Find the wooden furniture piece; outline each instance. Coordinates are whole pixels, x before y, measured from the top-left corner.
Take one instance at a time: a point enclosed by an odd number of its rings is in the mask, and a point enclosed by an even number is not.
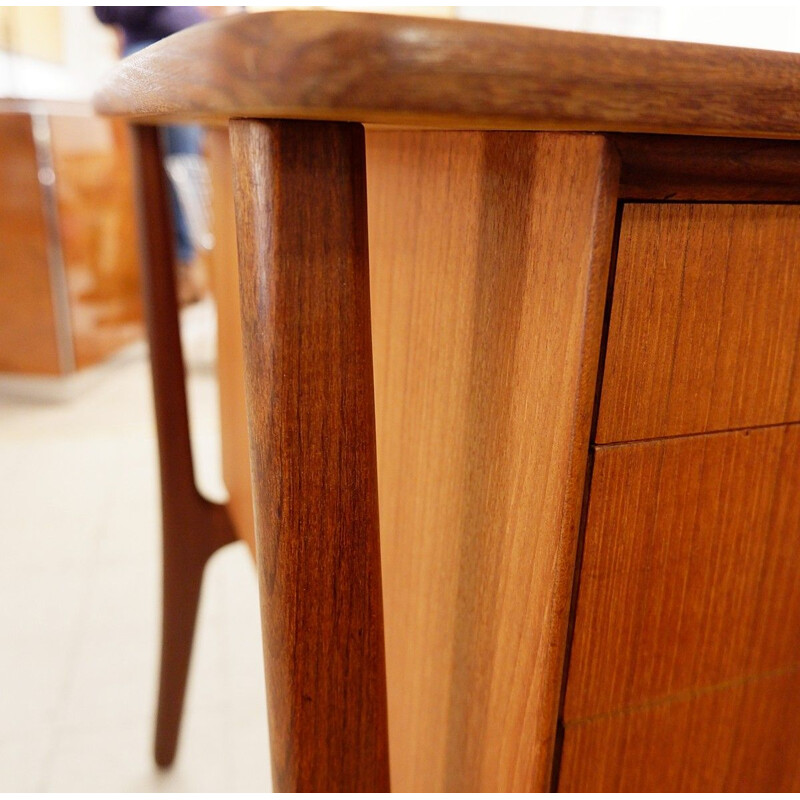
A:
[[[134,208],[128,136],[124,124],[92,116],[90,110],[76,104],[0,100],[0,373],[11,374],[64,376],[102,361],[142,335],[142,316],[137,265]]]
[[[179,324],[170,198],[158,132],[155,128],[135,128],[136,166],[139,189],[139,203],[143,288],[152,376],[159,457],[161,493],[163,572],[161,661],[154,758],[160,766],[168,766],[175,758],[203,571],[208,560],[217,549],[235,540],[235,534],[227,508],[209,501],[198,492],[195,481]]]
[[[230,230],[221,237],[221,350],[226,472],[239,536],[248,524],[241,394],[246,390],[275,787],[280,790],[383,790],[413,791],[562,790],[797,790],[800,786],[800,362],[800,168],[799,55],[387,16],[291,11],[231,18],[181,33],[124,62],[97,97],[97,107],[143,126],[191,118],[215,124],[216,179],[235,186],[243,354],[237,351],[236,277],[223,267],[237,247]],[[233,216],[223,194],[217,194],[218,227]]]

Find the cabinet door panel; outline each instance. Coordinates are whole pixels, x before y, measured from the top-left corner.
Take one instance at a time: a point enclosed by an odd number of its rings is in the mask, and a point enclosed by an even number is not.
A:
[[[654,704],[620,716],[606,717],[566,728],[559,791],[657,792],[720,791],[800,791],[800,738],[797,734],[797,715],[800,708],[800,673],[796,668],[759,679],[689,696],[667,704]]]
[[[616,442],[800,421],[800,207],[788,205],[668,204],[630,204],[623,210],[605,369],[596,440],[601,443]]]
[[[796,677],[800,659],[800,424],[596,448],[563,719],[565,731],[560,787],[575,790],[707,790],[796,787],[799,777],[796,759],[782,763],[783,744],[800,740],[800,693]],[[685,767],[694,762],[703,765],[699,772]]]
[[[800,659],[800,505],[797,488],[800,483],[800,424],[780,427],[598,448],[593,472],[564,719],[580,719],[613,712],[789,665]]]

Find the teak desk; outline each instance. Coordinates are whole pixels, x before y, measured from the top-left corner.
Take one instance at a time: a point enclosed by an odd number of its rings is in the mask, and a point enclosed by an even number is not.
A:
[[[158,753],[161,764],[172,760],[200,577],[207,554],[236,535],[248,535],[248,467],[237,401],[225,405],[227,510],[203,502],[192,483],[169,259],[167,210],[153,124],[191,119],[229,128],[235,192],[246,390],[274,779],[277,790],[386,790],[429,790],[799,790],[800,773],[800,142],[800,73],[800,56],[447,21],[314,11],[233,17],[183,32],[123,62],[97,99],[97,109],[136,123],[143,169],[146,270],[161,446],[165,523],[165,634]],[[237,314],[223,291],[222,399],[235,397]]]

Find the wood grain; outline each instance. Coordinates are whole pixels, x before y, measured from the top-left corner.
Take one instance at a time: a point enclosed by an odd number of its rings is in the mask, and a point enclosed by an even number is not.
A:
[[[620,134],[612,137],[621,155],[620,195],[622,199],[680,201],[800,202],[800,144],[794,142],[708,137]]]
[[[798,715],[800,711],[800,670],[796,667],[683,698],[672,704],[651,706],[621,717],[602,718],[586,724],[566,728],[559,791],[569,792],[797,792],[800,788],[800,736],[798,732]]]
[[[202,497],[196,488],[190,438],[184,368],[181,348],[173,257],[174,249],[169,195],[157,128],[133,127],[133,136],[137,190],[143,299],[146,315],[158,445],[161,498],[163,570],[161,661],[155,744],[155,760],[161,766],[170,766],[176,754],[201,584],[205,566],[211,554],[236,539],[227,509]]]
[[[677,133],[784,138],[800,138],[800,103],[797,99],[800,55],[693,44],[621,38],[468,22],[335,12],[290,10],[222,19],[181,32],[123,61],[94,99],[99,112],[157,119],[250,117],[326,119],[427,127]]]
[[[242,323],[256,520],[256,558],[260,579],[274,786],[278,791],[388,791],[389,784],[384,655],[367,242],[364,132],[355,124],[243,121],[231,123],[240,268]]]
[[[596,441],[603,443],[763,425],[800,420],[800,208],[786,205],[638,204],[625,206],[622,219],[614,293]]]
[[[38,178],[38,165],[31,120],[28,114],[0,114],[0,252],[0,372],[18,372],[58,375],[61,371],[48,263],[48,230],[43,208],[42,193]]]
[[[794,425],[598,448],[595,459],[564,716],[566,723],[616,712],[656,700],[660,702],[697,688],[712,686],[796,664],[800,661],[800,506],[796,499],[800,478],[800,426]]]
[[[367,139],[379,474],[393,788],[398,791],[543,790],[549,786],[577,532],[586,462],[616,198],[616,161],[604,138],[588,135],[373,131]]]
[[[217,334],[217,365],[220,411],[220,426],[223,479],[229,496],[228,506],[237,535],[246,542],[254,555],[255,540],[250,459],[247,424],[239,294],[238,257],[233,189],[233,169],[227,128],[206,131],[205,143],[211,185],[214,246],[210,255],[212,291],[215,299],[218,319]]]

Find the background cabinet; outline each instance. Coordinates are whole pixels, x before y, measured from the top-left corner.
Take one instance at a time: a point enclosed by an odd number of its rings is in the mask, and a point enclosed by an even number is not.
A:
[[[0,373],[66,375],[102,361],[143,334],[129,141],[124,125],[81,113],[68,104],[39,105],[14,103],[0,108]]]

